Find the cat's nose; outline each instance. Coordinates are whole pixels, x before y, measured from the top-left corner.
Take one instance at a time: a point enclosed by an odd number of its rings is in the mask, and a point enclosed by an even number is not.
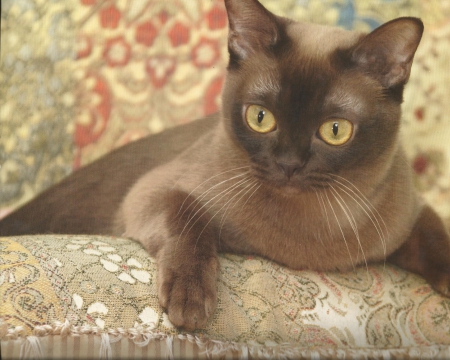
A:
[[[294,173],[301,169],[302,165],[303,164],[297,163],[291,163],[277,162],[278,167],[280,168],[287,177],[289,180],[294,174]]]

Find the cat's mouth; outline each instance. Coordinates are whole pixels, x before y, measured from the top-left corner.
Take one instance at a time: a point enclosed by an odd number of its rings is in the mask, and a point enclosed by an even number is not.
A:
[[[265,170],[263,171],[257,171],[253,174],[257,179],[266,184],[288,194],[298,194],[306,192],[311,192],[329,187],[330,180],[329,176],[322,174],[299,174],[291,177],[281,176],[278,174],[273,175]]]

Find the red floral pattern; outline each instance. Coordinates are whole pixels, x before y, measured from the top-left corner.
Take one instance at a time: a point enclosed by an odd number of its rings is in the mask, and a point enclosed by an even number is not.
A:
[[[109,6],[101,9],[99,12],[100,23],[103,28],[107,28],[116,29],[118,26],[119,21],[121,17],[121,13],[120,12],[113,4]]]
[[[96,1],[80,0],[84,6],[77,9],[81,21],[78,36],[77,55],[80,71],[97,74],[96,81],[101,81],[108,99],[100,105],[109,109],[102,112],[87,98],[101,96],[94,88],[79,92],[77,102],[80,119],[75,126],[74,141],[78,153],[74,167],[86,164],[111,149],[150,133],[218,111],[221,99],[221,93],[226,62],[227,18],[223,2],[194,0],[188,4],[147,0],[125,4],[117,1]]]
[[[157,30],[153,24],[149,21],[146,22],[141,24],[136,27],[136,34],[135,38],[136,42],[140,43],[148,47],[152,46],[155,39],[157,35]]]
[[[103,56],[109,66],[115,67],[118,66],[123,66],[127,64],[131,56],[131,48],[129,44],[124,40],[123,35],[118,37],[107,40],[103,53]]]

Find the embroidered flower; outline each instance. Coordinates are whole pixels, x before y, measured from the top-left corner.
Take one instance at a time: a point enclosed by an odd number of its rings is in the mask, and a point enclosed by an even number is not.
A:
[[[142,264],[132,257],[125,261],[120,255],[114,254],[108,254],[105,258],[99,259],[105,269],[109,271],[114,273],[118,273],[117,277],[122,281],[131,284],[135,284],[136,280],[142,283],[149,283],[151,277],[150,273],[142,269]]]
[[[248,317],[253,321],[256,322],[260,322],[262,319],[263,318],[261,313],[258,309],[253,307],[254,308],[249,308],[246,312]]]
[[[117,277],[122,281],[131,284],[135,284],[137,280],[142,283],[149,283],[151,276],[148,271],[142,270],[143,266],[140,262],[133,258],[125,260],[119,255],[114,253],[117,249],[104,242],[98,241],[79,240],[74,239],[66,247],[71,250],[80,250],[89,255],[98,256],[100,262],[105,269],[113,273],[118,273]],[[90,285],[87,281],[81,284],[82,289],[87,292],[95,292],[94,288],[95,284]]]
[[[73,239],[70,244],[66,244],[66,248],[73,250],[84,249],[82,250],[85,254],[92,255],[100,256],[106,253],[113,252],[117,251],[117,249],[104,242],[97,241],[81,240]]]

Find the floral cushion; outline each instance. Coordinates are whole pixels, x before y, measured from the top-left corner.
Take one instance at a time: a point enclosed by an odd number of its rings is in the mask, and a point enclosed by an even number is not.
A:
[[[274,356],[343,358],[400,356],[404,358],[430,358],[450,356],[450,300],[435,293],[422,278],[387,264],[374,265],[347,273],[329,273],[289,270],[265,259],[225,254],[220,257],[221,271],[218,282],[218,307],[205,328],[191,333],[186,333],[173,327],[157,299],[155,263],[138,243],[126,239],[90,236],[54,236],[13,237],[0,239],[0,319],[0,331],[2,358],[12,358],[26,353],[29,357],[58,358],[66,357],[81,358],[85,355],[97,358],[161,357],[169,354],[181,358],[213,355],[233,357],[270,355]]]
[[[114,148],[136,139],[217,111],[220,107],[220,93],[227,63],[227,20],[222,0],[150,0],[128,1],[70,0],[61,2],[30,0],[26,1],[2,0],[2,47],[0,69],[0,165],[0,213],[18,206],[80,166],[88,163]],[[405,91],[404,120],[402,135],[407,152],[407,159],[414,171],[417,187],[442,216],[450,221],[450,128],[449,123],[450,101],[450,7],[446,1],[436,0],[398,1],[374,0],[260,0],[273,12],[296,19],[368,31],[395,17],[402,16],[419,16],[424,20],[426,29],[413,66],[410,82]]]

